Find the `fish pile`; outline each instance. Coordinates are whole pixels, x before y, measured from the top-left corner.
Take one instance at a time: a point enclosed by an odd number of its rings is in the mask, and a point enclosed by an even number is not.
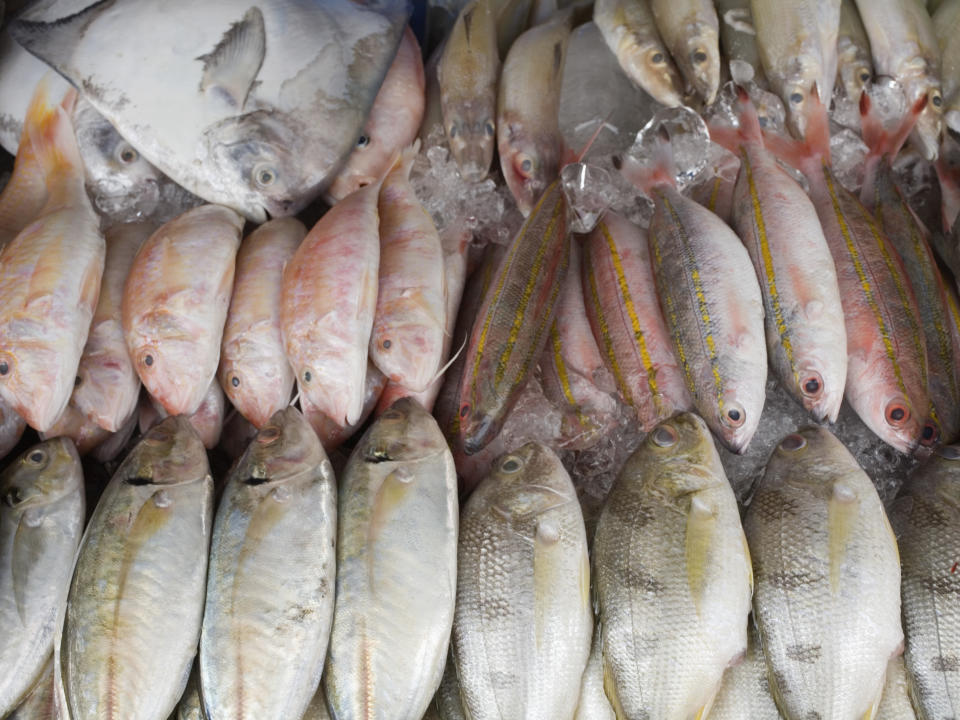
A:
[[[594,0],[430,0],[423,29],[405,0],[259,4],[164,2],[145,25],[149,4],[52,0],[27,6],[0,29],[0,141],[16,158],[0,199],[0,458],[9,455],[0,486],[0,718],[515,718],[519,719],[949,718],[960,701],[957,462],[960,458],[960,60],[955,58],[960,1],[878,0]]]

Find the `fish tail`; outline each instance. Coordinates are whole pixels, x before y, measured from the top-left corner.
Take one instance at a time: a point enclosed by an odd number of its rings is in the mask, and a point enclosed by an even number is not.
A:
[[[643,192],[648,194],[653,187],[665,184],[676,185],[676,165],[666,128],[662,128],[651,154],[650,161],[642,162],[628,155],[623,157],[620,170],[623,177]]]
[[[58,104],[50,95],[49,74],[39,82],[25,116],[24,127],[36,157],[43,171],[51,201],[56,202],[63,201],[63,192],[78,189],[83,191],[83,165],[68,108],[73,108],[78,93],[72,87]]]
[[[401,150],[394,163],[391,168],[401,168],[405,178],[409,179],[412,169],[420,148],[420,140],[418,137],[412,144]]]
[[[885,155],[896,156],[912,130],[919,116],[927,106],[928,98],[925,94],[916,101],[906,114],[897,128],[891,131],[885,129],[878,112],[866,90],[861,94],[859,106],[862,136],[872,156],[881,157]]]
[[[813,160],[823,163],[829,164],[830,160],[829,128],[826,108],[821,101],[815,85],[814,84],[803,112],[806,120],[806,131],[805,140],[799,141],[773,133],[763,132],[762,134],[766,148],[780,160],[796,168],[801,170]]]

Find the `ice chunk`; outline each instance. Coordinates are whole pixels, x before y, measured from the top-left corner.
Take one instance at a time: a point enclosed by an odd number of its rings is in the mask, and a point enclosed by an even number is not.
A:
[[[865,88],[864,92],[869,96],[872,112],[880,121],[885,130],[892,132],[897,128],[907,112],[907,101],[902,86],[893,78],[881,75]]]
[[[859,134],[848,128],[843,128],[831,135],[830,142],[831,163],[834,174],[842,185],[848,190],[855,193],[859,192],[863,179],[864,162],[868,149]]]
[[[681,107],[662,109],[650,120],[638,134],[635,142],[628,152],[643,165],[650,166],[658,161],[659,150],[664,136],[668,137],[676,173],[677,186],[682,189],[694,181],[706,166],[709,156],[710,139],[706,124],[701,116],[689,108]]]
[[[564,192],[572,217],[571,226],[573,231],[579,233],[588,233],[592,231],[602,214],[616,199],[617,191],[612,183],[610,174],[604,168],[584,163],[573,163],[564,167],[560,174]]]

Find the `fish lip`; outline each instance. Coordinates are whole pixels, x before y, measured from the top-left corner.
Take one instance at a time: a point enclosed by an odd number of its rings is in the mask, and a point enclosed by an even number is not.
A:
[[[487,415],[484,415],[479,417],[475,423],[471,423],[472,429],[464,433],[462,443],[464,451],[466,455],[473,455],[479,452],[491,442],[496,434],[497,428],[493,418]]]

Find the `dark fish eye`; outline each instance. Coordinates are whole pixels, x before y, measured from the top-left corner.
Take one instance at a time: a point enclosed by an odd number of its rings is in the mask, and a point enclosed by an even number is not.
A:
[[[721,418],[724,425],[733,428],[739,428],[744,424],[746,416],[745,411],[739,403],[733,402],[728,402]]]
[[[707,61],[707,55],[703,50],[698,50],[693,54],[693,58],[694,62],[699,64]]]
[[[240,381],[239,377],[235,376],[233,376],[230,381],[232,386],[234,387],[238,387],[240,385]]]
[[[82,383],[82,379],[80,375],[75,376],[75,387],[79,387]]]
[[[940,434],[939,429],[933,422],[928,420],[924,425],[921,432],[921,444],[925,446],[931,446],[939,440]]]
[[[126,164],[130,164],[138,159],[138,152],[129,146],[124,146],[119,153],[119,159]]]
[[[523,172],[528,173],[532,171],[533,165],[532,161],[528,157],[521,162],[520,167]]]
[[[664,62],[664,57],[663,53],[659,52],[655,52],[651,57],[651,61],[655,64],[660,64]]]
[[[942,103],[942,98],[940,94],[935,92],[932,96],[931,100],[932,104],[936,107],[941,107]]]
[[[780,444],[781,449],[792,452],[803,448],[807,443],[806,439],[801,435],[797,434],[790,434],[783,439]]]
[[[461,407],[460,414],[460,418],[466,418],[469,414],[471,410],[470,405],[466,404]]]
[[[866,72],[862,72],[864,73],[861,73],[860,78],[861,82],[866,82],[870,80],[870,74]]]
[[[451,124],[448,130],[448,135],[451,139],[456,137],[458,132],[457,124]]]
[[[666,425],[661,425],[652,431],[651,435],[651,439],[653,443],[660,447],[669,447],[673,445],[677,442],[678,436],[677,432],[672,426]]]
[[[154,359],[152,355],[148,354],[144,357],[143,363],[147,366],[152,366],[154,362]]]
[[[909,419],[910,415],[908,408],[903,404],[895,400],[888,405],[885,412],[885,416],[888,423],[895,426],[901,425]]]
[[[803,99],[803,95],[798,92],[794,92],[789,97],[790,102],[794,104],[798,104],[802,103]]]
[[[28,459],[31,463],[36,464],[41,464],[46,458],[46,454],[41,450],[34,450],[28,455]]]
[[[0,361],[0,376],[6,376],[9,372],[9,364],[5,361]]]
[[[382,343],[382,347],[385,349],[390,349],[392,345],[392,341],[388,339],[384,339]]]
[[[303,380],[308,383],[312,381],[312,376],[311,372],[308,370],[303,372]]]
[[[522,466],[522,461],[518,458],[514,456],[510,456],[501,463],[500,468],[502,472],[511,474],[517,472]]]
[[[261,187],[267,187],[273,184],[277,178],[277,172],[273,167],[267,166],[260,166],[254,170],[253,174],[256,184]]]
[[[495,127],[493,123],[488,121],[484,124],[484,128],[485,134],[489,137],[493,137],[495,134]]]
[[[369,145],[370,140],[368,136],[364,134],[361,134],[357,141],[357,148],[363,148]]]
[[[819,375],[820,374],[812,373],[803,380],[801,385],[803,394],[809,397],[816,397],[822,391],[823,385],[822,380]]]

